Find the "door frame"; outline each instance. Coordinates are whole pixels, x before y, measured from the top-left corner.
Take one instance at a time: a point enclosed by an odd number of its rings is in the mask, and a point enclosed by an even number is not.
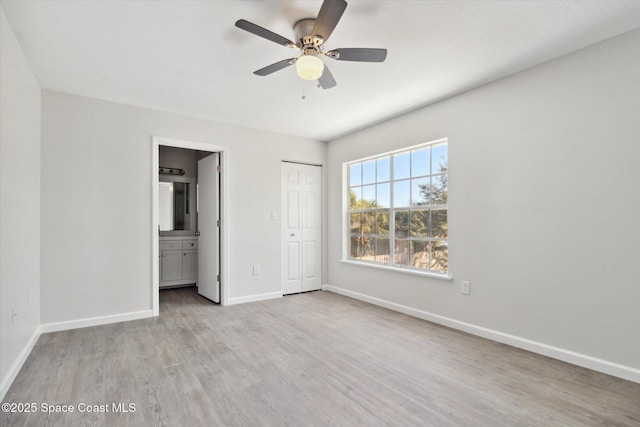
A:
[[[227,281],[228,263],[228,227],[227,222],[229,217],[227,197],[229,185],[228,160],[228,147],[211,143],[183,140],[156,136],[152,136],[152,150],[151,195],[151,257],[152,265],[151,296],[153,316],[159,316],[159,253],[158,212],[159,154],[159,146],[165,146],[220,153],[220,165],[223,172],[220,177],[220,241],[220,270],[221,276],[220,289],[221,297],[220,301],[221,305],[228,305],[228,285]]]

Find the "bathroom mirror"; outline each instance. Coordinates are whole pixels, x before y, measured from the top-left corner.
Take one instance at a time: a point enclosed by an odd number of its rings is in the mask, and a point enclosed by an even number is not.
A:
[[[186,232],[195,229],[195,196],[194,185],[189,178],[180,178],[172,177],[168,180],[159,182],[158,195],[158,199],[159,231],[163,234],[184,234],[178,232]]]

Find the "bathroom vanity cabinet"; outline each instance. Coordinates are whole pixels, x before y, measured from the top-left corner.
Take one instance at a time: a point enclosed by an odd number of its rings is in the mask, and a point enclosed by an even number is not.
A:
[[[161,237],[159,241],[159,263],[160,287],[163,288],[193,284],[197,285],[198,273],[198,239],[192,236],[187,237]]]

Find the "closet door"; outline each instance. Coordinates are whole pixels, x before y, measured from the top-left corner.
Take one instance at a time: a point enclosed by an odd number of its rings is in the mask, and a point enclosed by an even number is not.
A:
[[[321,167],[287,162],[282,162],[282,284],[283,294],[288,294],[321,289],[322,236],[321,229]]]

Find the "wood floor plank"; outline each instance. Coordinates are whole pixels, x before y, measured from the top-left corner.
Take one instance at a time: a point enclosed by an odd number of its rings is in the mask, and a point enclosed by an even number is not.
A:
[[[317,292],[288,296],[282,299],[225,307],[216,305],[197,295],[193,287],[161,291],[160,317],[41,335],[4,401],[34,403],[108,405],[109,413],[0,413],[0,426],[62,425],[123,426],[293,426],[354,425],[445,426],[640,426],[640,384],[602,374],[447,328],[332,293]],[[114,405],[129,405],[134,403],[136,411],[116,412]]]

